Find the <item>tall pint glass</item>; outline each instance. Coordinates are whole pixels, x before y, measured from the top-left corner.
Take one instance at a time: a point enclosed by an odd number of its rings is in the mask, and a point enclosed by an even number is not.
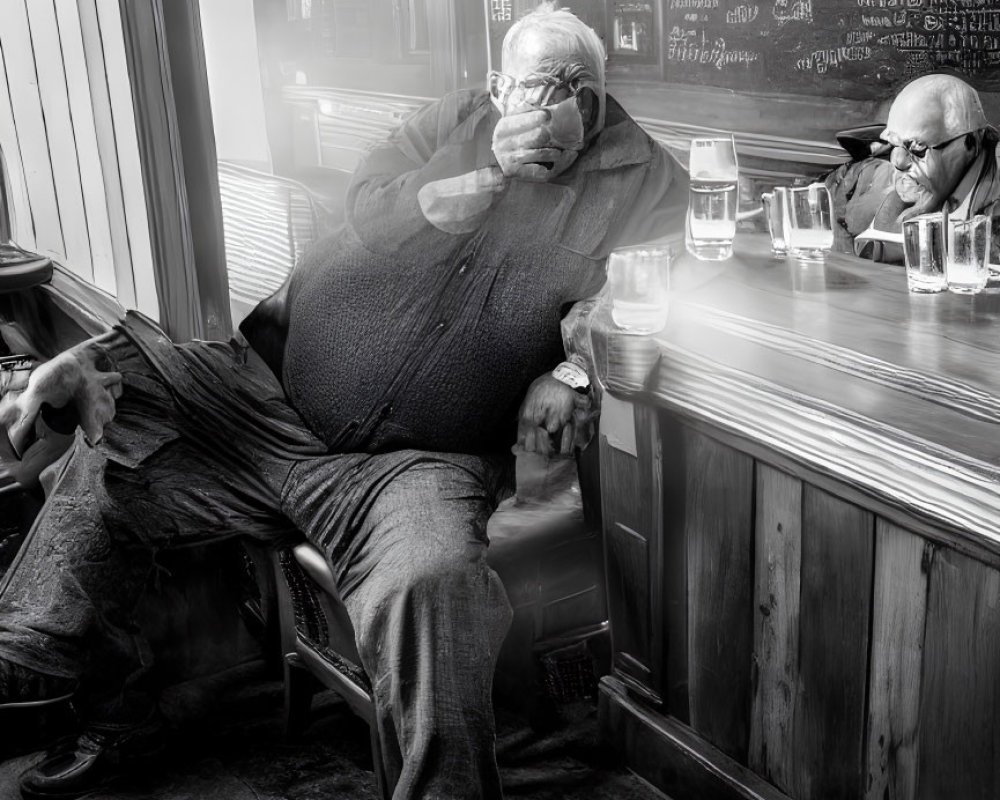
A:
[[[690,182],[689,203],[686,227],[686,248],[696,257],[703,260],[724,260],[731,256],[736,227],[736,216],[738,200],[738,167],[734,139],[730,137],[696,137],[691,140],[689,167]]]

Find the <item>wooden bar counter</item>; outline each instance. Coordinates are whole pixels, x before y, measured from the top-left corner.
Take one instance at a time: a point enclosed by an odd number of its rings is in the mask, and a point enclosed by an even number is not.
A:
[[[614,667],[601,684],[602,730],[634,770],[675,798],[893,799],[1000,798],[1000,323],[1000,295],[909,295],[903,269],[834,254],[821,263],[772,258],[765,236],[739,234],[733,259],[719,263],[700,263],[685,254],[675,263],[668,326],[657,336],[627,336],[614,330],[606,304],[594,313],[591,338],[605,393],[601,440],[602,498]]]

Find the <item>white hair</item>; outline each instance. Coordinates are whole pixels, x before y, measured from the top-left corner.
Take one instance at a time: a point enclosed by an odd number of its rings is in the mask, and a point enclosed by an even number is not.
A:
[[[517,50],[526,35],[542,35],[551,45],[548,50],[552,54],[548,59],[544,57],[539,60],[539,68],[568,80],[576,79],[597,89],[603,94],[605,83],[605,49],[603,43],[595,31],[567,9],[557,8],[553,2],[545,2],[528,14],[517,20],[508,31],[504,39],[502,49],[502,59],[505,64]]]

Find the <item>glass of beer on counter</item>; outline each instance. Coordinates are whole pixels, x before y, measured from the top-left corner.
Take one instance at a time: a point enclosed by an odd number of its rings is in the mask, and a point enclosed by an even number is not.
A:
[[[989,257],[991,242],[991,218],[987,215],[977,215],[967,220],[949,217],[946,222],[946,258],[945,273],[948,291],[962,294],[976,294],[985,287],[989,276]]]
[[[625,333],[638,334],[655,333],[663,328],[667,320],[669,280],[669,268],[674,252],[667,246],[652,245],[620,248],[613,251],[608,258],[608,277],[612,306],[612,319],[616,327]]]
[[[691,140],[689,166],[690,183],[689,204],[686,225],[686,247],[691,254],[702,260],[723,260],[731,257],[736,228],[736,216],[738,200],[738,169],[735,145],[732,136],[719,137],[696,137]]]
[[[904,221],[902,225],[904,251],[908,290],[917,293],[934,293],[944,291],[947,287],[945,272],[946,257],[945,244],[944,217],[941,212],[920,215]]]
[[[829,191],[824,183],[813,183],[803,187],[794,187],[787,190],[785,210],[785,241],[789,252],[798,257],[808,259],[819,259],[832,249],[834,237],[832,219],[832,204]]]

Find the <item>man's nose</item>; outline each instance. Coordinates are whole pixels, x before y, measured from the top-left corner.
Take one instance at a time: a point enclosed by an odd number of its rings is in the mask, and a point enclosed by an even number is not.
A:
[[[908,169],[912,162],[910,154],[904,147],[898,146],[894,146],[892,150],[890,158],[891,162],[896,169],[902,171]]]

